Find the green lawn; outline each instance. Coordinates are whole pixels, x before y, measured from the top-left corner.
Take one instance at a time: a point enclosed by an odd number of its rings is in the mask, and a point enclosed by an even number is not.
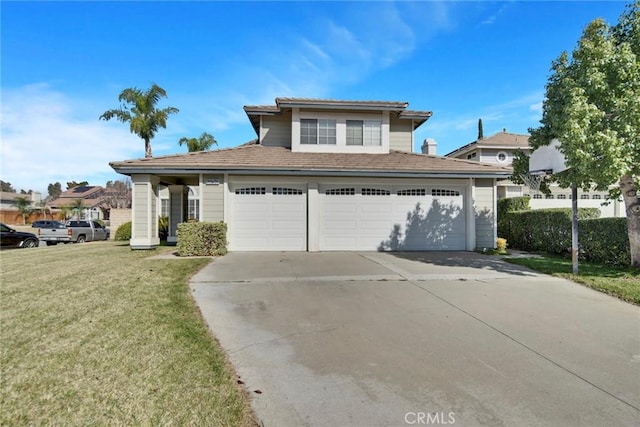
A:
[[[579,261],[579,275],[572,274],[572,261],[565,258],[545,255],[540,258],[517,258],[504,260],[512,263],[522,265],[543,273],[565,278],[603,292],[629,302],[640,305],[640,273],[637,269],[616,267]]]
[[[118,242],[93,242],[88,244],[60,245],[41,249],[4,251],[0,253],[0,366],[1,372],[0,425],[254,425],[247,398],[237,385],[237,380],[223,353],[211,336],[192,299],[187,284],[188,278],[207,263],[209,259],[147,260],[154,252],[134,251]]]

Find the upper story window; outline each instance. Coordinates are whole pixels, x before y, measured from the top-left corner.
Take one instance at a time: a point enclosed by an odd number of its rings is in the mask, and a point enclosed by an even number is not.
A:
[[[507,153],[503,151],[500,151],[496,156],[497,161],[500,163],[506,163],[508,159]]]
[[[471,160],[472,159],[476,158],[477,154],[478,153],[474,152],[472,153],[467,155],[467,159]]]
[[[346,145],[369,146],[381,146],[381,121],[373,120],[346,120]]]
[[[313,144],[336,145],[336,120],[326,119],[300,119],[300,140],[301,144]]]

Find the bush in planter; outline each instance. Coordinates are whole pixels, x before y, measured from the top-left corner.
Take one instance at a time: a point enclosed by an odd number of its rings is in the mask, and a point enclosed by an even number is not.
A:
[[[178,225],[177,234],[177,254],[180,256],[208,256],[225,255],[227,252],[227,246],[226,235],[227,227],[225,223],[221,222],[214,223],[208,222],[187,222]]]
[[[119,241],[127,241],[131,239],[131,235],[132,231],[131,232],[132,225],[131,221],[121,224],[118,228],[114,236],[114,240]]]
[[[168,236],[169,228],[168,216],[159,216],[158,219],[158,232],[160,240],[165,241],[166,241]]]

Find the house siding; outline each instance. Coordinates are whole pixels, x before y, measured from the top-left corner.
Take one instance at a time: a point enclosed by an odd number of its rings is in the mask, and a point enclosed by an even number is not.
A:
[[[202,216],[201,217],[201,221],[214,222],[224,221],[224,175],[203,175],[203,184],[201,185],[200,198]],[[218,180],[218,184],[216,185],[206,183],[212,180]]]
[[[291,147],[291,126],[292,116],[291,112],[285,112],[281,115],[275,116],[262,116],[261,133],[261,143],[266,146],[276,146]]]
[[[147,217],[148,213],[147,210],[147,193],[149,184],[145,183],[133,183],[133,196],[134,198],[133,203],[135,207],[134,211],[132,235],[133,238],[139,238],[148,237],[147,234],[148,221]]]
[[[406,152],[413,152],[413,143],[412,136],[413,132],[412,127],[412,121],[408,120],[403,120],[392,118],[390,119],[389,136],[389,148],[392,150],[396,150]]]
[[[495,200],[494,179],[475,179],[475,199],[476,221],[476,246],[479,248],[495,248],[495,229],[496,225],[495,220]]]
[[[482,148],[480,151],[480,156],[479,160],[482,162],[500,165],[508,165],[512,164],[513,160],[513,151],[509,149],[496,149]],[[501,152],[506,154],[506,160],[502,163],[498,161],[497,156]]]

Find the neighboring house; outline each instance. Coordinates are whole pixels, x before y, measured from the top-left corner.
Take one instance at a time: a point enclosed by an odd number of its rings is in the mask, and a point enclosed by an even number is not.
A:
[[[496,180],[508,177],[511,170],[498,165],[413,153],[414,131],[431,117],[432,112],[407,110],[407,102],[347,101],[295,98],[276,98],[275,105],[243,107],[258,137],[255,141],[233,148],[114,162],[110,164],[116,172],[131,176],[133,187],[131,247],[137,249],[153,248],[159,244],[157,218],[163,212],[169,216],[169,241],[175,241],[177,225],[193,215],[201,221],[224,221],[228,226],[228,242],[230,251],[472,250],[478,247],[496,247]]]
[[[445,155],[447,157],[472,160],[504,166],[511,168],[516,150],[521,150],[530,155],[529,135],[509,133],[505,130],[489,137],[474,141],[459,148]],[[526,186],[522,186],[514,183],[508,179],[497,180],[497,192],[498,198],[517,197],[526,195],[531,197],[530,205],[532,209],[571,207],[571,192],[569,188],[563,189],[556,185],[551,185],[551,195],[545,195]],[[625,209],[622,201],[613,201],[603,207],[602,203],[608,198],[608,191],[597,191],[585,192],[578,190],[579,207],[594,207],[600,209],[602,217],[615,217],[626,216]]]
[[[31,201],[31,205],[35,208],[37,208],[39,203],[41,200],[41,193],[37,192],[33,192],[30,194],[25,194],[9,192],[0,191],[0,210],[18,210],[15,204],[15,200],[22,197],[26,198]]]
[[[80,214],[82,219],[104,219],[108,218],[108,206],[106,202],[107,195],[105,189],[100,186],[90,186],[77,186],[62,192],[58,198],[46,204],[54,213],[60,212],[63,207],[73,205],[77,199],[82,199],[84,208]]]
[[[40,204],[42,200],[41,192],[33,192],[30,194],[25,194],[9,192],[0,192],[0,222],[11,224],[22,223],[23,219],[15,203],[16,199],[22,197],[26,198],[31,201],[30,205],[33,210],[31,214],[26,218],[27,222],[37,219],[42,214],[42,207]]]

